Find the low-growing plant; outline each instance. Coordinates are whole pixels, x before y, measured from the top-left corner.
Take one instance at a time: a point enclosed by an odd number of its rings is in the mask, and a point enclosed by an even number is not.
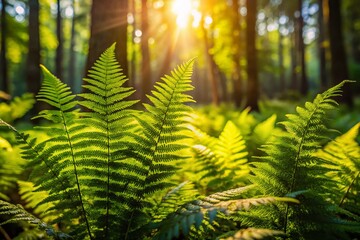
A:
[[[190,152],[188,118],[191,108],[185,104],[194,100],[185,93],[193,88],[190,81],[194,60],[188,61],[178,67],[156,84],[155,88],[149,96],[150,104],[144,104],[146,111],[135,111],[130,108],[138,101],[128,99],[135,90],[123,85],[127,81],[114,57],[115,44],[103,53],[90,71],[83,87],[89,91],[75,96],[67,85],[63,83],[43,67],[44,80],[37,99],[50,105],[51,109],[41,111],[37,117],[50,121],[52,125],[38,127],[50,136],[44,140],[34,138],[17,130],[1,119],[2,124],[14,132],[22,146],[22,156],[29,161],[35,191],[44,196],[34,207],[47,206],[46,216],[53,214],[54,218],[48,223],[18,206],[0,200],[0,214],[13,216],[4,223],[16,222],[24,220],[37,225],[55,239],[141,239],[149,237],[157,239],[170,239],[187,235],[192,231],[197,232],[214,223],[217,215],[228,215],[237,210],[246,209],[251,205],[272,204],[276,201],[289,202],[298,202],[291,198],[274,197],[242,199],[238,198],[243,189],[237,189],[211,195],[207,197],[199,196],[188,198],[181,197],[184,201],[174,201],[173,194],[192,194],[191,189],[184,188],[185,184],[178,186],[161,198],[158,193],[169,191],[176,184],[169,180],[188,157],[185,153]],[[29,200],[38,201],[26,192]]]

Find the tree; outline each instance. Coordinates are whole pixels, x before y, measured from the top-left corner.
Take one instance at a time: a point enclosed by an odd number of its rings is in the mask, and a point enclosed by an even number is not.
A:
[[[91,23],[89,47],[86,70],[89,70],[101,53],[115,42],[117,47],[116,54],[116,59],[120,64],[124,74],[128,76],[127,46],[127,24],[128,2],[127,0],[93,0],[91,11]]]
[[[39,18],[39,0],[29,0],[29,26],[28,30],[29,32],[28,53],[26,73],[27,90],[32,93],[37,94],[40,88],[41,77],[40,70],[40,33],[39,29],[40,25]],[[39,105],[36,105],[34,111],[39,111],[40,109]]]
[[[257,61],[256,38],[256,27],[257,5],[257,0],[247,0],[246,3],[247,11],[246,20],[247,24],[246,31],[246,39],[247,47],[246,51],[247,61],[247,73],[248,77],[247,82],[247,106],[251,107],[252,111],[258,111],[259,87],[257,72]]]
[[[328,0],[329,8],[329,37],[330,41],[331,61],[331,65],[332,85],[336,85],[342,81],[348,78],[348,67],[343,38],[342,28],[341,7],[341,0]],[[353,106],[353,100],[352,95],[351,88],[346,85],[343,90],[344,92],[340,98],[339,96],[339,101],[345,103],[349,106]]]
[[[71,4],[73,11],[73,15],[71,21],[71,32],[70,39],[69,58],[69,66],[68,70],[69,72],[68,77],[70,86],[74,86],[75,72],[76,57],[75,50],[75,43],[76,45],[75,38],[76,34],[75,29],[75,19],[76,15],[75,6],[75,0],[71,0]]]
[[[6,13],[5,9],[7,4],[6,0],[1,0],[1,27],[1,36],[0,57],[0,73],[1,71],[0,80],[0,90],[4,90],[5,92],[9,92],[8,75],[7,63],[6,54],[6,32],[7,26],[6,17]]]
[[[320,85],[322,89],[323,90],[327,88],[327,82],[326,63],[326,59],[325,38],[324,23],[323,4],[323,0],[318,0],[319,9],[318,14],[318,26],[319,32],[318,43],[319,59],[320,81]]]
[[[238,107],[241,105],[242,95],[242,90],[243,86],[241,76],[241,69],[240,62],[241,54],[240,56],[241,45],[240,47],[241,40],[240,36],[241,28],[240,23],[239,4],[237,0],[232,0],[232,4],[233,14],[234,14],[232,24],[233,22],[233,42],[234,52],[233,56],[234,68],[232,75],[234,87],[234,92],[233,90],[234,95],[233,98],[236,106]]]
[[[303,2],[302,0],[298,0],[298,8],[299,16],[297,20],[298,26],[298,49],[300,64],[301,73],[300,78],[300,93],[305,96],[308,92],[308,87],[309,89],[306,73],[305,52],[305,46],[303,36],[304,20],[302,12]]]
[[[141,99],[144,103],[147,99],[146,94],[149,94],[151,90],[152,84],[151,72],[150,65],[150,54],[148,42],[149,38],[148,12],[147,0],[142,0],[141,24],[142,35],[141,44],[142,61],[141,76]]]
[[[63,55],[63,43],[62,24],[61,7],[60,0],[57,0],[57,10],[56,27],[56,31],[57,39],[58,43],[56,51],[55,64],[55,74],[59,79],[63,79],[63,73],[62,75],[63,67],[62,69]]]

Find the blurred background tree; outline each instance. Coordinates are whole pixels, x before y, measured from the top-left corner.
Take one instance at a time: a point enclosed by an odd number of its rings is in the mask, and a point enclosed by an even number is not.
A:
[[[357,0],[300,0],[296,1],[270,0],[247,1],[243,0],[214,1],[190,0],[97,0],[89,1],[69,0],[1,0],[0,90],[14,97],[27,92],[37,93],[40,82],[39,63],[44,64],[59,77],[72,86],[75,92],[80,92],[82,79],[89,68],[102,51],[113,43],[117,43],[117,57],[125,72],[130,78],[129,84],[137,89],[138,98],[145,99],[145,94],[149,93],[153,82],[168,72],[174,65],[197,55],[197,63],[193,79],[196,88],[193,93],[197,102],[204,104],[232,103],[237,107],[249,106],[254,110],[258,109],[257,105],[259,100],[272,98],[295,99],[316,93],[346,78],[357,80],[360,79],[360,13]],[[360,92],[360,81],[346,90],[342,101],[351,106]]]

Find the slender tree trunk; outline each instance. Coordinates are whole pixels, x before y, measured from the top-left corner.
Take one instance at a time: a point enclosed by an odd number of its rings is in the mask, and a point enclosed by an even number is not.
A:
[[[326,59],[325,38],[324,24],[323,5],[323,0],[318,0],[319,9],[318,14],[318,24],[319,34],[318,39],[319,59],[320,80],[320,86],[322,90],[325,90],[328,86],[327,82],[326,65]]]
[[[298,69],[298,56],[297,52],[298,46],[298,40],[299,38],[297,37],[298,33],[297,26],[295,18],[293,21],[294,23],[295,29],[293,33],[289,35],[290,41],[291,61],[291,79],[290,88],[295,91],[296,90],[298,89],[298,73],[297,75]]]
[[[136,88],[137,83],[136,64],[136,55],[135,42],[134,40],[136,36],[135,34],[136,24],[136,17],[135,19],[136,14],[136,10],[135,1],[131,0],[129,2],[129,12],[132,16],[131,22],[128,23],[132,25],[131,32],[131,42],[132,46],[131,48],[131,52],[129,52],[131,61],[130,60],[129,67],[129,83]],[[137,99],[138,99],[137,94],[139,93],[135,92],[135,94],[133,96]]]
[[[304,21],[302,13],[303,0],[299,0],[298,3],[299,19],[298,17],[299,31],[298,38],[299,36],[299,47],[298,52],[299,50],[300,64],[301,73],[300,78],[300,91],[302,95],[306,95],[308,92],[308,87],[309,89],[308,82],[306,72],[305,52],[305,46],[303,36]]]
[[[7,4],[6,0],[1,0],[2,9],[1,10],[1,36],[0,57],[0,90],[2,90],[8,93],[10,93],[9,85],[8,72],[7,66],[6,51],[6,34],[7,30],[6,13],[5,8]]]
[[[256,27],[257,5],[257,0],[246,0],[247,13],[246,18],[247,23],[246,34],[246,40],[247,46],[246,50],[247,60],[247,73],[248,77],[247,92],[247,106],[251,107],[251,111],[259,111],[258,105],[259,95],[259,88],[257,68],[257,60],[256,37]]]
[[[37,94],[40,88],[41,77],[40,70],[40,40],[39,25],[40,27],[39,18],[39,4],[38,0],[29,0],[29,34],[27,66],[26,72],[27,90],[32,93]],[[40,109],[39,105],[35,105],[35,111],[39,111]]]
[[[115,52],[116,58],[120,64],[124,74],[128,76],[127,46],[127,26],[128,0],[93,0],[91,12],[91,26],[90,33],[89,50],[86,68],[86,70],[89,70],[104,51],[114,43],[116,43],[116,50]]]
[[[142,0],[141,24],[142,35],[141,44],[142,61],[141,76],[141,98],[142,102],[148,101],[147,100],[146,94],[149,94],[151,90],[152,82],[150,64],[150,54],[148,42],[149,38],[148,12],[147,0]]]
[[[240,53],[241,47],[241,40],[240,35],[241,29],[240,22],[239,5],[238,0],[232,0],[232,7],[234,16],[233,19],[233,44],[234,52],[233,57],[234,67],[232,75],[233,85],[233,99],[236,107],[240,107],[243,98],[242,91],[243,86],[242,82],[241,73],[240,59],[241,57]]]
[[[55,64],[56,68],[55,69],[55,74],[59,79],[63,79],[63,67],[62,69],[63,63],[63,42],[62,25],[61,6],[61,0],[57,0],[57,10],[56,29],[56,33],[58,44],[56,51],[56,55]]]
[[[216,75],[216,69],[217,67],[212,55],[210,53],[210,45],[207,31],[204,25],[205,25],[204,19],[202,18],[201,22],[201,26],[205,48],[206,60],[207,58],[208,66],[207,75],[209,79],[211,86],[212,98],[212,102],[215,106],[219,104],[219,96],[217,80]]]
[[[76,42],[75,41],[76,37],[75,24],[76,11],[75,6],[75,0],[72,0],[71,4],[72,6],[73,11],[73,15],[71,21],[71,30],[69,56],[69,74],[68,78],[69,84],[72,88],[73,89],[75,89],[75,71],[76,59],[75,46]]]
[[[335,85],[348,78],[348,69],[347,60],[343,38],[342,28],[341,7],[341,0],[328,0],[329,6],[329,32],[330,42],[331,60],[331,64],[332,84]],[[345,85],[343,91],[342,97],[339,97],[339,101],[345,103],[352,108],[353,104],[353,101],[351,89],[349,85]]]
[[[282,26],[279,21],[278,36],[278,52],[279,58],[278,56],[279,73],[280,93],[282,93],[285,91],[286,87],[285,75],[284,62],[284,47],[283,40],[284,42],[284,37],[281,32],[281,28]],[[280,7],[279,14],[279,20],[282,15],[283,13],[284,15],[283,8],[283,3],[280,3],[279,9]]]

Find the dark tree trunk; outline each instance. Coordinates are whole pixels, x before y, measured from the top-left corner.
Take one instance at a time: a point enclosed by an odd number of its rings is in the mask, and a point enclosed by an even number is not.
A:
[[[128,0],[93,0],[91,12],[91,24],[88,59],[87,60],[86,70],[89,70],[104,51],[114,43],[116,43],[116,50],[115,52],[116,58],[120,64],[124,74],[128,76],[127,46],[127,26]]]
[[[76,37],[75,24],[75,19],[76,13],[75,8],[75,4],[74,0],[72,0],[71,4],[72,4],[73,11],[73,15],[71,21],[71,33],[70,40],[69,59],[69,65],[68,82],[72,89],[75,89],[75,71],[76,59],[75,46],[76,42],[75,41]]]
[[[40,40],[39,25],[40,27],[39,18],[39,4],[38,0],[29,0],[29,40],[27,64],[26,75],[27,86],[27,90],[32,93],[37,94],[40,88],[41,83],[40,64]],[[39,111],[40,109],[39,105],[35,105],[35,111]]]
[[[233,57],[234,67],[232,75],[233,85],[233,99],[236,107],[240,107],[243,98],[242,95],[242,90],[243,86],[242,82],[241,73],[240,59],[241,57],[240,53],[241,47],[241,40],[240,35],[241,29],[240,22],[239,5],[238,0],[232,0],[232,7],[234,16],[233,19],[233,46],[234,50]]]
[[[298,40],[299,38],[297,37],[298,33],[296,22],[295,18],[294,20],[295,30],[289,37],[290,38],[291,58],[291,78],[290,89],[295,91],[296,90],[298,89],[298,73],[297,75],[298,69],[298,61],[297,54],[298,44]]]
[[[57,0],[57,10],[56,29],[56,33],[58,44],[56,51],[55,68],[55,74],[59,79],[63,80],[63,67],[62,69],[63,63],[63,42],[62,25],[61,6],[60,1],[61,3],[61,0]]]
[[[7,30],[6,13],[5,8],[7,4],[6,0],[1,0],[2,7],[1,12],[1,36],[0,57],[0,90],[2,90],[5,92],[10,93],[9,85],[8,72],[7,66],[6,51],[6,34]]]
[[[298,50],[300,59],[300,67],[301,71],[300,78],[300,93],[305,96],[308,92],[308,87],[309,89],[306,73],[305,53],[305,46],[303,36],[304,21],[302,13],[302,8],[303,2],[304,1],[300,0],[298,2],[298,10],[300,14],[299,15],[298,21],[299,29],[298,27],[299,33],[298,35],[299,39],[298,41],[299,45],[298,44],[299,48]]]
[[[332,84],[335,85],[339,83],[344,80],[348,79],[348,69],[347,60],[346,56],[342,30],[341,5],[340,0],[329,0],[329,34],[330,42],[331,60],[331,64]],[[352,108],[353,104],[353,101],[351,89],[349,85],[345,85],[343,91],[342,97],[339,98],[339,101],[345,103]]]
[[[152,85],[152,81],[150,67],[150,55],[148,42],[149,38],[148,12],[147,0],[142,0],[141,24],[142,35],[141,42],[142,63],[141,74],[141,98],[142,102],[146,102],[147,100],[146,94],[149,94],[151,90]]]
[[[208,65],[207,77],[209,78],[209,81],[211,85],[212,101],[213,105],[218,105],[219,103],[219,96],[216,72],[217,67],[212,55],[210,53],[210,45],[207,31],[204,25],[205,25],[204,19],[202,18],[201,22],[201,26],[205,48],[205,52]]]
[[[319,9],[318,14],[318,23],[319,35],[318,39],[319,59],[320,80],[320,86],[322,90],[323,90],[327,89],[328,85],[327,81],[326,64],[326,59],[325,38],[324,23],[323,4],[323,0],[318,0]]]
[[[130,55],[131,60],[129,63],[129,71],[128,69],[129,75],[129,85],[136,87],[137,83],[137,76],[136,69],[137,71],[136,62],[136,50],[134,46],[136,44],[134,40],[136,36],[135,34],[136,26],[136,20],[135,16],[136,16],[135,2],[133,1],[129,1],[129,12],[132,16],[132,22],[128,22],[131,24],[131,42],[132,46],[131,48],[131,52],[127,53]],[[132,96],[136,99],[141,98],[139,97],[141,96],[137,97],[138,93],[137,92]]]
[[[246,40],[247,46],[246,50],[247,60],[247,73],[248,77],[247,92],[247,106],[251,107],[251,111],[259,111],[258,105],[259,95],[259,88],[257,68],[257,60],[256,37],[256,27],[257,5],[257,0],[247,0],[246,3],[247,11],[246,20],[247,24],[246,33]]]

